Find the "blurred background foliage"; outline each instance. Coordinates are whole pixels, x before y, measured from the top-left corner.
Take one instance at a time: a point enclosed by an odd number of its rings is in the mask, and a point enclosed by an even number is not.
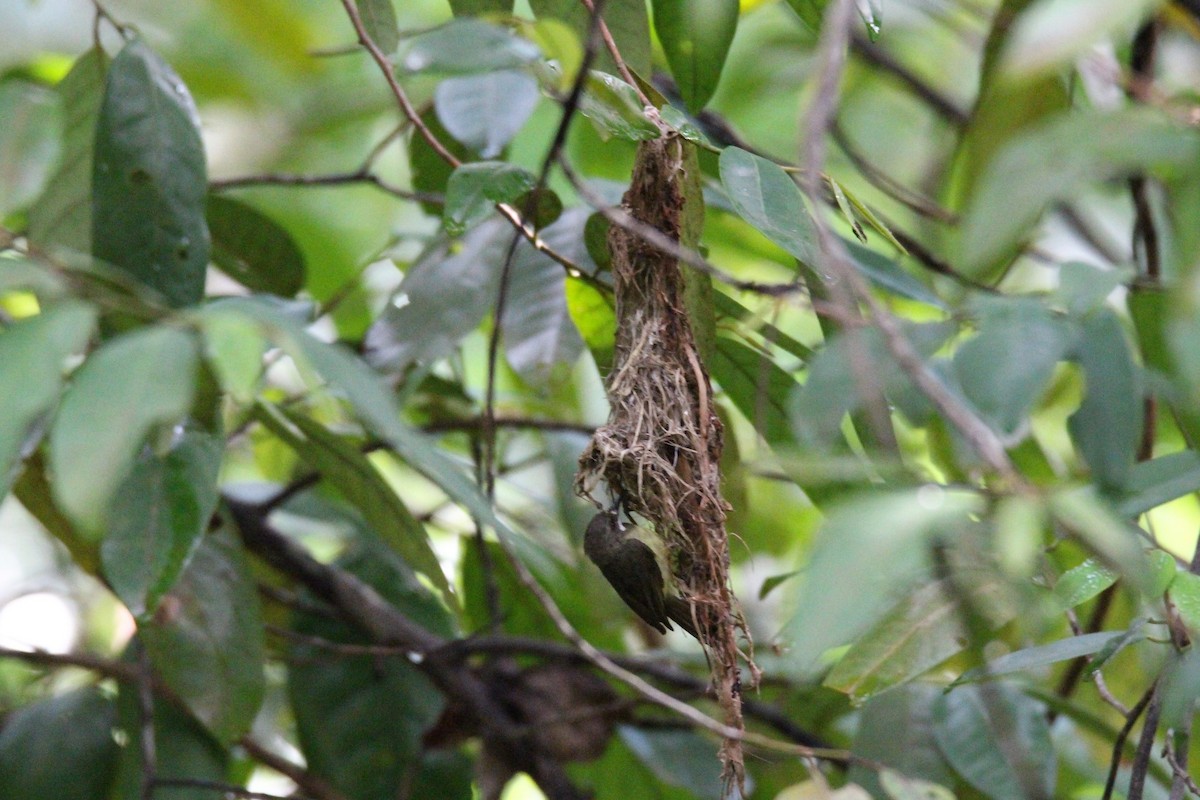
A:
[[[570,266],[517,246],[495,377],[497,456],[494,500],[476,490],[496,295],[512,228],[493,211],[534,186],[583,53],[576,3],[419,0],[357,3],[422,119],[468,168],[455,171],[413,132],[337,1],[157,3],[0,0],[0,417],[0,647],[0,798],[145,798],[144,723],[153,704],[159,775],[213,783],[157,787],[155,797],[212,797],[217,783],[327,798],[488,797],[507,778],[452,720],[426,675],[402,658],[330,650],[372,642],[240,543],[228,508],[272,498],[270,523],[317,558],[371,584],[402,613],[443,638],[486,633],[559,641],[555,627],[506,559],[502,538],[589,642],[692,675],[672,690],[704,709],[705,656],[686,635],[655,636],[628,612],[579,550],[591,509],[570,487],[589,430],[604,422],[614,319],[598,197],[618,201],[650,121],[617,83],[591,82],[563,151],[587,192],[553,169],[542,237]],[[793,741],[851,750],[855,763],[751,750],[746,793],[755,797],[1103,797],[1110,770],[1124,796],[1182,797],[1186,767],[1200,664],[1189,644],[1200,622],[1198,282],[1200,20],[1193,2],[1041,0],[862,0],[854,25],[817,206],[794,183],[816,78],[825,2],[609,2],[609,19],[627,63],[673,97],[663,118],[697,140],[706,207],[701,252],[726,275],[697,325],[717,334],[709,363],[727,436],[723,467],[733,579],[766,677],[747,714],[750,727]],[[569,776],[601,797],[720,797],[715,740],[644,705]],[[827,292],[840,279],[816,250],[811,213],[832,225],[852,264],[955,406],[978,419],[1004,447],[1000,470],[898,364],[872,314],[856,337]],[[145,246],[135,217],[161,211],[210,235],[172,239],[182,263],[213,264],[204,283],[125,255]],[[138,116],[129,98],[174,75],[195,101],[162,101],[150,139],[123,138]],[[105,166],[144,168],[163,191],[136,207],[105,182]],[[492,661],[483,679],[534,690],[527,656]],[[148,663],[183,703],[150,702],[132,689]],[[796,280],[805,290],[777,294],[734,287]],[[538,797],[533,781],[515,778],[505,797]]]

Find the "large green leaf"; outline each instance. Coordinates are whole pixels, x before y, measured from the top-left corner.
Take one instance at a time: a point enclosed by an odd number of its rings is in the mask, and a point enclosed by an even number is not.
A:
[[[453,602],[453,592],[432,549],[428,534],[355,443],[333,433],[319,423],[301,414],[264,404],[258,407],[257,418],[301,456],[305,463],[338,489],[345,499],[359,510],[371,531],[402,557],[412,569],[424,575],[438,590],[448,602]]]
[[[8,80],[0,82],[0,118],[6,121],[0,129],[0,218],[7,214],[28,204],[40,191],[56,161],[60,142],[61,118],[54,94],[39,86],[22,80]]]
[[[864,387],[860,385],[861,374],[854,372],[855,359],[864,359],[869,365],[870,377],[877,382],[876,387],[907,413],[917,411],[904,405],[907,395],[913,392],[910,381],[888,352],[882,337],[875,328],[857,331],[857,343],[852,340],[849,333],[843,333],[830,340],[809,363],[808,377],[803,386],[794,390],[789,402],[793,429],[801,440],[826,446],[841,435],[841,423],[845,414],[861,407]],[[954,332],[954,326],[948,322],[905,326],[905,333],[923,357],[931,356]]]
[[[210,244],[205,218],[206,168],[197,112],[187,88],[175,72],[139,39],[127,44],[109,66],[104,98],[97,122],[92,184],[92,251],[95,256],[129,273],[133,278],[160,293],[173,306],[193,305],[203,297]]]
[[[248,731],[262,702],[265,689],[263,627],[256,585],[238,541],[226,528],[204,536],[181,576],[163,599],[155,615],[141,624],[140,635],[154,668],[204,726],[222,743],[230,743]]]
[[[1055,583],[1053,589],[1054,593],[1065,609],[1073,608],[1093,598],[1115,583],[1118,577],[1117,572],[1102,565],[1099,561],[1090,558],[1063,573]]]
[[[1122,517],[1135,517],[1185,495],[1200,490],[1200,455],[1192,450],[1185,450],[1138,463],[1133,467],[1125,484],[1125,491],[1116,504],[1116,512]]]
[[[863,707],[851,749],[856,756],[891,768],[911,777],[929,780],[938,783],[949,783],[950,771],[938,751],[933,733],[932,706],[941,693],[940,687],[925,683],[916,683],[899,687],[871,698]],[[850,780],[870,790],[880,789],[877,771],[856,762],[852,764],[849,774]],[[871,797],[880,797],[879,791],[873,791]]]
[[[407,40],[396,56],[397,67],[404,72],[433,72],[447,74],[466,74],[521,67],[538,59],[541,53],[532,42],[516,35],[506,28],[476,19],[457,19]]]
[[[1030,234],[1030,230],[1050,203],[1068,198],[1084,184],[1140,171],[1166,176],[1200,161],[1200,136],[1161,113],[1143,106],[1112,113],[1089,112],[1061,115],[1025,131],[1011,140],[987,166],[963,220],[962,267],[967,274],[976,275]]]
[[[42,193],[28,212],[30,240],[44,248],[53,245],[84,253],[91,253],[92,180],[93,154],[96,124],[104,94],[107,58],[100,49],[92,49],[82,55],[56,88],[64,110],[65,130],[60,164]]]
[[[731,337],[723,336],[717,338],[715,356],[708,365],[713,377],[741,413],[751,422],[762,437],[771,445],[778,446],[794,442],[787,407],[787,397],[796,384],[796,378],[783,369],[767,354],[754,349]]]
[[[642,729],[630,726],[622,726],[618,732],[623,742],[644,765],[663,783],[689,790],[696,797],[720,797],[721,772],[719,762],[705,741],[696,731],[688,730],[675,731]]]
[[[1115,570],[1128,581],[1131,586],[1148,595],[1158,594],[1156,576],[1143,550],[1143,542],[1138,528],[1116,514],[1107,501],[1089,486],[1081,489],[1059,491],[1051,497],[1049,507],[1055,522],[1090,549],[1105,566]]]
[[[113,701],[95,687],[85,687],[54,697],[21,706],[7,716],[0,727],[0,797],[24,800],[101,800],[106,797],[115,777],[119,748],[111,734],[117,717]]]
[[[1002,436],[1011,437],[1025,425],[1034,405],[1045,390],[1059,361],[1063,359],[1075,342],[1078,332],[1066,319],[1049,311],[1043,304],[1034,300],[1018,299],[981,303],[979,332],[956,351],[953,362],[955,374],[966,398]]]
[[[134,467],[132,472],[117,490],[110,515],[111,521],[100,549],[103,572],[113,590],[135,616],[142,618],[155,612],[161,600],[180,576],[207,529],[218,500],[217,481],[224,443],[220,437],[188,430],[166,455],[147,454]]]
[[[435,723],[444,706],[442,696],[422,673],[402,655],[381,658],[367,655],[348,656],[306,644],[293,645],[287,684],[302,749],[308,768],[356,800],[394,800],[406,785],[415,797],[470,798],[470,763],[458,753],[427,757],[423,752],[422,735]],[[388,551],[365,543],[339,564],[372,586],[406,616],[442,636],[453,633],[444,609],[414,578],[411,572]],[[341,622],[325,616],[300,613],[292,624],[297,633],[337,643],[368,644],[364,636]],[[448,771],[438,765],[448,757],[459,769]]]
[[[602,139],[607,140],[612,137],[634,141],[651,140],[661,135],[661,130],[646,114],[645,108],[633,87],[613,75],[593,70],[585,84],[586,90],[581,99],[579,109],[582,114],[590,119]]]
[[[1056,756],[1043,706],[1007,685],[998,683],[981,687],[972,685],[957,688],[941,696],[934,704],[934,731],[943,756],[966,781],[991,800],[1027,800],[1052,797],[1055,783]]]
[[[548,256],[536,250],[527,242],[521,241],[516,249],[510,274],[507,303],[502,324],[504,354],[512,369],[533,387],[544,389],[560,378],[570,373],[583,349],[583,341],[567,307],[565,283],[567,276],[562,266]],[[583,230],[588,214],[587,208],[575,208],[567,211],[540,232],[540,238],[556,252],[564,254],[584,270],[594,269],[584,247]]]
[[[952,535],[970,524],[970,516],[982,509],[982,498],[975,494],[931,486],[926,488],[859,495],[826,510],[828,514],[789,605],[793,615],[785,625],[781,636],[792,644],[784,662],[793,673],[810,674],[825,650],[855,640],[890,608],[895,598],[929,576],[932,546],[939,536]],[[863,553],[873,554],[869,562],[863,562]]]
[[[391,302],[365,336],[365,348],[372,365],[400,374],[412,363],[432,361],[450,355],[461,339],[475,329],[495,303],[498,272],[514,232],[498,220],[492,220],[470,229],[453,252],[448,244],[432,250],[410,267],[396,295],[404,299],[403,304]]]
[[[150,710],[154,725],[154,771],[158,778],[224,782],[228,780],[229,755],[202,726],[176,705],[161,698],[155,698]],[[126,745],[120,749],[119,773],[111,800],[141,800],[144,796],[143,785],[146,772],[142,759],[143,714],[138,684],[125,683],[120,686],[117,702],[118,717],[116,731]],[[211,789],[193,786],[167,788],[159,786],[154,794],[168,796],[173,800],[214,800]]]
[[[115,338],[93,353],[77,372],[65,393],[49,439],[49,462],[54,481],[55,496],[63,511],[86,532],[96,533],[103,526],[113,493],[125,478],[148,433],[158,424],[175,422],[183,418],[191,406],[198,352],[194,337],[181,330],[165,326],[147,327]]]
[[[270,293],[291,298],[305,285],[305,262],[303,254],[290,234],[269,217],[243,202],[218,195],[209,195],[206,206],[206,218],[212,240],[212,260],[223,272],[253,291]]]
[[[900,603],[853,644],[824,681],[825,685],[847,693],[853,700],[861,700],[917,677],[964,649],[969,639],[962,621],[963,611],[954,593],[944,580],[922,587]],[[986,611],[989,623],[996,627],[1013,618],[1017,611],[1015,605],[1007,601],[1002,587],[992,579],[970,589],[973,606]]]
[[[737,0],[653,0],[654,26],[665,53],[680,94],[689,110],[699,112],[715,92],[727,54],[737,26],[739,8]]]
[[[954,686],[997,677],[1016,672],[1041,668],[1063,661],[1093,655],[1126,636],[1124,632],[1099,632],[1068,637],[1048,644],[1021,649],[989,661],[986,665],[969,670],[956,679]]]
[[[66,358],[82,352],[96,324],[96,312],[93,307],[72,301],[51,307],[41,314],[16,322],[0,330],[0,495],[7,490],[14,462],[19,456],[25,439],[38,419],[56,403],[62,386]]]
[[[1140,376],[1120,321],[1112,310],[1102,309],[1084,319],[1078,354],[1085,378],[1086,392],[1081,406],[1070,418],[1068,427],[1072,438],[1092,471],[1093,481],[1106,493],[1117,493],[1126,486],[1134,464],[1142,429],[1142,404]]]
[[[816,231],[799,188],[783,169],[771,161],[736,147],[727,147],[722,151],[719,163],[721,179],[731,202],[739,215],[791,255],[810,267],[820,261],[816,243]]]
[[[443,127],[459,142],[487,159],[496,158],[526,123],[541,97],[536,79],[525,72],[517,70],[494,70],[482,74],[447,78],[440,82],[434,92],[434,109]]]

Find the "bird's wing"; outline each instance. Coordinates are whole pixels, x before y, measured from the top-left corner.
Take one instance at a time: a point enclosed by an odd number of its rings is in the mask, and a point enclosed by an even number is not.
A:
[[[624,602],[646,622],[661,633],[673,629],[665,607],[664,590],[661,570],[652,549],[643,542],[630,538],[623,543],[624,552],[619,560],[626,568],[601,570]]]

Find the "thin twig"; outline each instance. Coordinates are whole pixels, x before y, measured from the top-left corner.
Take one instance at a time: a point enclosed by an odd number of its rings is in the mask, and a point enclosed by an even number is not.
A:
[[[1111,800],[1126,741],[1138,719],[1150,703],[1155,693],[1156,684],[1149,688],[1130,711],[1114,742],[1110,760],[1110,768],[1102,795],[1101,800]]]

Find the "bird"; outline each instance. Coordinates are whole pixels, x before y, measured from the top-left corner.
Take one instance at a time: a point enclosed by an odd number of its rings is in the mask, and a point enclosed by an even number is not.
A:
[[[660,634],[673,629],[672,622],[699,641],[689,603],[674,593],[668,594],[667,587],[673,585],[661,540],[634,524],[623,524],[616,509],[596,513],[587,527],[584,538],[584,551],[628,607]]]

